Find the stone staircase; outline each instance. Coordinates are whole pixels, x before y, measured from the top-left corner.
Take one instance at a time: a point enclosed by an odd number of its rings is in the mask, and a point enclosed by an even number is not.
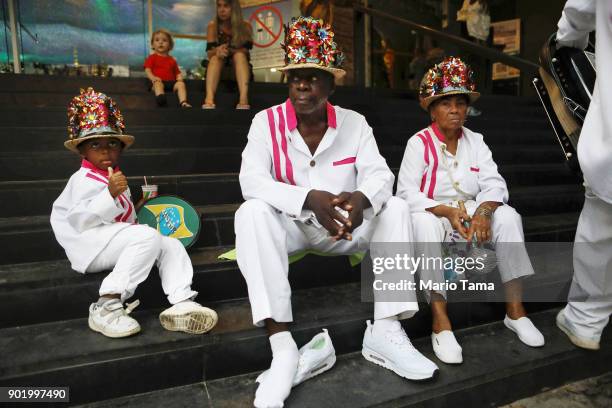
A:
[[[286,86],[274,84],[253,84],[252,112],[234,111],[235,94],[221,88],[215,111],[157,108],[143,80],[67,78],[4,75],[0,77],[0,243],[3,255],[0,259],[0,386],[70,386],[71,403],[98,406],[184,406],[239,407],[252,405],[255,375],[270,362],[270,351],[264,330],[252,327],[245,283],[235,263],[217,261],[217,255],[233,245],[233,214],[242,200],[238,180],[240,157],[252,116],[259,110],[285,100]],[[143,327],[141,335],[113,341],[88,330],[86,318],[89,303],[94,299],[104,274],[82,275],[72,271],[51,230],[49,220],[51,205],[79,164],[79,159],[62,147],[66,136],[66,105],[79,88],[89,86],[113,96],[124,114],[128,131],[136,137],[135,147],[124,154],[121,166],[136,194],[145,175],[162,193],[180,195],[199,208],[204,226],[198,241],[190,252],[195,271],[194,288],[200,292],[199,301],[219,311],[219,324],[209,335],[191,336],[162,330],[156,316],[167,305],[156,272],[139,288],[135,296],[142,304],[133,314]],[[340,357],[337,368],[295,389],[286,406],[329,407],[417,406],[490,406],[520,398],[541,388],[600,373],[610,367],[612,352],[610,336],[604,337],[602,350],[596,354],[574,349],[553,325],[556,304],[528,304],[529,309],[547,337],[547,347],[535,350],[522,345],[498,322],[503,316],[503,304],[455,303],[449,310],[467,360],[461,367],[442,366],[437,380],[421,383],[407,382],[359,357],[365,320],[372,317],[372,305],[360,302],[359,272],[344,257],[324,258],[309,256],[290,267],[295,322],[291,329],[299,346],[323,328],[328,328]],[[572,241],[583,198],[581,182],[564,167],[561,154],[536,99],[486,96],[478,103],[484,114],[467,122],[471,129],[483,133],[510,188],[511,203],[522,214],[527,241]],[[338,89],[331,102],[363,113],[374,130],[381,151],[394,171],[399,167],[407,138],[427,124],[427,118],[410,95],[346,87]],[[420,350],[431,356],[427,306],[415,318],[403,323]],[[190,98],[195,107],[203,99],[201,82],[187,82]],[[566,259],[561,267],[572,268]]]

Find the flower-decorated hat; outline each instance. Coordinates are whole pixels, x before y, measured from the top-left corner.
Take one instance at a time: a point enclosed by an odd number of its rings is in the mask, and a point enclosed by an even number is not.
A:
[[[458,57],[448,57],[440,63],[429,69],[423,78],[420,85],[419,94],[420,104],[423,109],[427,110],[431,103],[442,97],[450,95],[464,94],[468,96],[471,103],[475,102],[481,94],[475,91],[475,78],[474,71]]]
[[[345,70],[341,68],[345,58],[343,53],[337,48],[337,44],[333,41],[334,33],[329,24],[325,24],[322,20],[309,17],[293,18],[291,24],[285,25],[285,40],[282,46],[285,51],[285,58],[286,66],[279,69],[283,71],[302,68],[315,68],[327,71],[334,75],[335,79],[340,79],[346,74]]]
[[[64,142],[64,146],[68,149],[74,152],[79,153],[77,146],[81,143],[89,139],[105,137],[115,137],[125,144],[124,150],[133,144],[135,137],[123,133],[125,127],[123,117],[115,102],[109,97],[102,93],[96,92],[90,87],[85,90],[81,89],[79,95],[73,98],[68,107],[68,128],[69,140]]]

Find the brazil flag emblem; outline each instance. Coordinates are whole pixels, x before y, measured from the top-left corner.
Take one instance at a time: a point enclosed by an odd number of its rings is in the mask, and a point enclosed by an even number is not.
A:
[[[198,237],[201,226],[200,216],[196,209],[183,199],[175,196],[164,195],[156,197],[147,201],[144,206],[140,209],[137,215],[139,223],[148,225],[161,233],[162,235],[178,239],[187,248],[194,244]]]

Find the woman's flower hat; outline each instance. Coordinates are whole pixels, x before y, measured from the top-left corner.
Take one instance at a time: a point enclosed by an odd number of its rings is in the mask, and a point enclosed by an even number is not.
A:
[[[449,95],[464,94],[468,96],[471,104],[479,98],[480,94],[475,91],[475,75],[473,70],[458,57],[448,57],[440,63],[429,69],[423,78],[420,85],[419,94],[420,104],[423,109],[427,110],[431,103],[440,98]]]
[[[113,100],[105,94],[97,92],[91,87],[86,90],[81,89],[80,94],[72,99],[68,107],[68,129],[69,139],[64,142],[64,146],[70,150],[79,153],[77,146],[84,141],[89,139],[105,137],[115,137],[124,143],[126,150],[134,141],[134,137],[123,133],[125,127],[123,117],[119,109]]]
[[[304,68],[316,68],[332,73],[336,79],[340,79],[346,74],[345,70],[341,68],[345,58],[343,53],[338,49],[337,44],[333,41],[334,33],[329,24],[325,24],[323,20],[310,17],[293,18],[291,24],[285,25],[285,40],[282,46],[285,51],[285,58],[286,66],[280,69],[282,71]]]

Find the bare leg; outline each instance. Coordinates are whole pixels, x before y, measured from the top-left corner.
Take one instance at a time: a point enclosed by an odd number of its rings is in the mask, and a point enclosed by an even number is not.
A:
[[[155,81],[154,83],[153,81],[153,89],[155,96],[157,96],[163,94],[164,94],[164,87],[163,82],[159,81]]]
[[[447,313],[447,303],[443,296],[442,296],[437,293],[433,292],[431,295],[432,326],[432,331],[437,334],[445,330],[453,330]]]
[[[184,82],[183,81],[179,81],[175,83],[174,87],[174,91],[178,94],[179,104],[181,106],[187,107],[191,107],[192,106],[187,103],[187,97],[186,86]]]
[[[216,56],[212,56],[209,61],[207,68],[206,75],[206,95],[204,103],[207,104],[213,105],[216,91],[220,79],[221,71],[223,66],[224,60]]]
[[[265,323],[267,331],[269,336],[271,336],[277,333],[285,331],[288,331],[288,327],[287,323],[279,323],[273,320],[273,319],[267,318],[269,319],[265,319]]]
[[[248,97],[248,93],[249,79],[250,73],[247,55],[242,52],[236,52],[233,56],[233,60],[235,69],[236,79],[239,89],[239,105],[249,105]]]
[[[522,301],[522,283],[520,279],[514,279],[509,281],[504,284],[506,299],[506,312],[509,318],[515,320],[526,316],[526,312],[523,306]]]

